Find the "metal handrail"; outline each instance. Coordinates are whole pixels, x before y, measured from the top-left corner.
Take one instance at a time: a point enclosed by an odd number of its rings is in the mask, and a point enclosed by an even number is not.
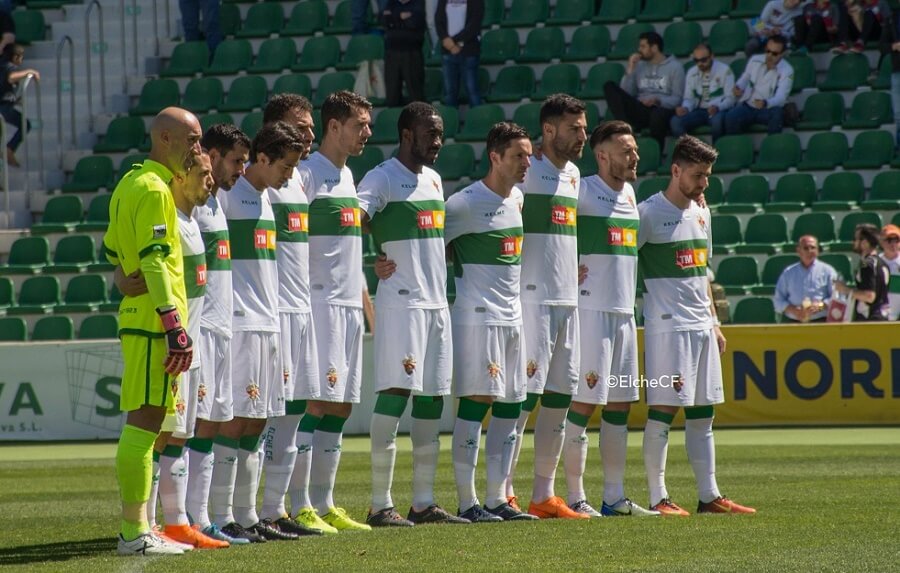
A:
[[[29,166],[31,155],[29,151],[29,137],[27,136],[28,100],[27,96],[28,88],[33,85],[35,90],[35,97],[37,104],[37,127],[39,174],[39,180],[42,188],[44,185],[44,156],[42,132],[43,126],[43,121],[41,101],[40,83],[34,80],[34,74],[28,74],[22,82],[21,96],[22,106],[22,117],[20,129],[24,139],[25,149],[23,169],[24,173],[24,190],[26,194],[27,202],[29,209],[32,205],[32,200],[30,187]]]
[[[101,101],[102,105],[106,106],[105,71],[105,51],[106,47],[102,13],[103,10],[99,0],[90,0],[88,7],[85,12],[85,51],[87,78],[87,90],[89,127],[92,132],[94,126],[93,109],[92,85],[91,60],[91,48],[90,17],[93,9],[96,7],[98,11],[100,56],[100,81]]]
[[[72,39],[69,35],[65,35],[61,39],[57,46],[56,58],[57,96],[57,141],[59,161],[59,167],[62,168],[64,147],[63,128],[62,101],[63,84],[61,80],[62,76],[62,52],[65,46],[68,45],[69,50],[69,79],[70,119],[71,139],[70,143],[74,146],[77,142],[76,129],[75,83],[74,45]]]
[[[7,224],[7,228],[11,226],[9,177],[8,169],[9,169],[6,153],[0,153],[0,167],[2,167],[3,187],[5,199],[5,208]],[[6,134],[7,129],[5,120],[0,120],[0,141],[2,141],[5,147],[7,141]]]

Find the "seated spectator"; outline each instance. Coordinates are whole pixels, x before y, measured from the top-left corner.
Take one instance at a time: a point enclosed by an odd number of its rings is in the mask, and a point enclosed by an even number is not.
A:
[[[839,27],[840,15],[839,5],[841,0],[816,0],[803,6],[803,13],[794,20],[794,27],[795,31],[794,38],[795,53],[801,53],[812,50],[815,44],[827,43],[834,44],[837,39]]]
[[[885,321],[889,319],[890,305],[888,298],[890,271],[877,252],[879,241],[879,229],[874,225],[866,223],[856,226],[853,242],[853,250],[860,255],[860,265],[855,275],[856,287],[852,289],[839,280],[834,285],[835,290],[848,297],[848,306],[852,306],[854,310],[853,321]]]
[[[36,81],[40,81],[40,73],[32,68],[21,68],[25,52],[24,47],[18,44],[8,44],[0,56],[0,114],[7,123],[16,131],[7,143],[7,161],[10,166],[16,167],[20,165],[14,153],[21,143],[24,135],[21,130],[22,120],[22,113],[16,108],[19,98],[17,84],[29,75],[33,75]],[[30,130],[31,126],[30,121],[26,121],[26,129]]]
[[[777,35],[788,39],[794,36],[794,20],[803,13],[802,0],[770,0],[765,5],[759,18],[755,23],[750,37],[745,46],[745,53],[748,58],[753,55],[759,53],[767,43],[769,38]]]
[[[837,272],[831,265],[818,260],[819,246],[816,237],[808,234],[799,239],[796,251],[801,260],[785,268],[777,282],[774,298],[775,311],[782,315],[782,322],[825,322],[828,306],[832,297],[833,283],[840,278]]]
[[[465,81],[470,106],[477,106],[482,103],[478,77],[480,54],[481,26],[485,7],[484,0],[438,0],[435,16],[435,27],[442,45],[442,65],[444,85],[444,104],[457,108],[459,99],[460,77]]]
[[[680,106],[675,109],[675,113],[670,122],[672,135],[677,138],[699,127],[711,124],[712,118],[728,109],[734,105],[733,91],[735,80],[733,72],[729,66],[722,62],[714,59],[714,55],[708,44],[702,42],[694,50],[692,56],[695,65],[687,73],[683,100]]]
[[[604,85],[604,93],[609,108],[614,118],[629,123],[636,132],[649,127],[651,136],[658,141],[661,150],[664,145],[664,140],[669,128],[669,122],[682,99],[684,92],[685,73],[682,64],[673,56],[665,56],[662,36],[655,32],[646,32],[640,35],[638,53],[632,54],[628,59],[626,73],[618,86],[611,80]]]
[[[881,0],[845,0],[843,9],[839,23],[838,36],[839,44],[832,50],[837,53],[845,53],[849,50],[858,53],[864,52],[866,43],[878,39],[881,34],[881,23],[889,9]]]
[[[892,105],[895,123],[895,136],[896,146],[900,149],[900,27],[900,10],[888,11],[883,22],[880,46],[882,57],[891,57],[891,89]]]
[[[784,120],[784,106],[792,89],[794,74],[793,67],[784,59],[787,43],[784,37],[776,35],[770,38],[766,45],[766,55],[757,55],[750,58],[743,73],[736,83],[732,94],[739,100],[733,108],[712,118],[713,135],[744,133],[751,124],[762,124],[767,126],[769,135],[782,132]]]
[[[380,18],[385,28],[385,74],[386,104],[389,108],[401,105],[402,88],[405,81],[411,101],[424,101],[424,56],[422,50],[426,30],[425,7],[425,0],[389,0]]]
[[[892,224],[888,224],[882,229],[880,239],[882,250],[881,258],[887,266],[890,272],[890,277],[888,295],[890,306],[890,310],[889,319],[894,322],[900,318],[900,227]]]

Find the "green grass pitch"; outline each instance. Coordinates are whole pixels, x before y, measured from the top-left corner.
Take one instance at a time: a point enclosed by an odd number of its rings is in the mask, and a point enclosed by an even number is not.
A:
[[[409,530],[383,530],[187,554],[181,557],[148,559],[116,557],[114,537],[118,527],[118,501],[113,463],[114,444],[0,446],[0,570],[116,572],[157,571],[262,572],[365,571],[660,571],[664,572],[827,571],[896,571],[900,562],[900,518],[895,507],[900,481],[900,428],[854,429],[717,430],[719,484],[724,493],[759,510],[756,516],[701,515],[688,518],[603,518],[584,522],[550,521],[462,526],[422,526]],[[345,443],[335,499],[355,517],[364,519],[369,499],[368,438],[348,438]],[[669,453],[668,484],[673,499],[691,511],[697,507],[693,478],[683,447],[683,433],[673,430]],[[638,503],[647,504],[640,433],[631,433],[625,489]],[[398,439],[398,460],[393,497],[402,514],[409,507],[411,462],[409,439]],[[445,436],[436,488],[439,504],[455,511],[456,499],[449,449],[449,436]],[[586,486],[590,500],[598,505],[603,491],[596,431],[592,432]],[[527,435],[515,484],[525,507],[530,493],[533,451]],[[557,478],[557,492],[565,495],[565,477],[561,470]],[[478,473],[479,493],[484,494],[483,458]]]

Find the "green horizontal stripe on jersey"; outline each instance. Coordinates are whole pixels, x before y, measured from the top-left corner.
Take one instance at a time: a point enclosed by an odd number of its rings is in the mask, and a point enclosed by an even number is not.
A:
[[[308,231],[291,230],[290,219],[290,214],[308,214],[309,210],[309,205],[304,203],[293,204],[287,203],[273,203],[272,206],[275,218],[278,242],[293,243],[304,243],[308,242]]]
[[[506,228],[482,233],[473,233],[460,236],[453,240],[454,254],[454,269],[456,276],[461,277],[463,265],[467,264],[508,266],[521,264],[521,250],[516,254],[504,255],[501,251],[501,246],[504,241],[519,240],[523,237],[523,229],[520,227]]]
[[[553,213],[554,209],[563,210],[567,208],[572,209],[577,209],[577,199],[557,195],[525,194],[522,212],[524,233],[550,234],[576,236],[576,224],[565,224],[565,211],[560,212],[562,219],[554,218]]]
[[[359,203],[357,197],[344,197],[340,198],[317,198],[309,205],[310,223],[309,236],[361,236],[361,226],[353,224],[342,224],[342,216],[346,215],[345,209],[359,209]]]
[[[708,258],[702,265],[686,266],[679,266],[676,262],[679,251],[686,251],[698,249],[707,249],[709,243],[704,239],[676,241],[669,243],[646,243],[639,250],[639,264],[644,280],[666,278],[683,278],[705,276],[707,272]]]
[[[900,275],[891,275],[891,279],[888,285],[888,289],[890,293],[900,293]]]
[[[208,271],[231,271],[230,245],[228,248],[227,257],[225,252],[220,255],[219,248],[221,240],[229,244],[229,234],[228,230],[219,230],[221,231],[203,232],[202,237],[204,242],[207,266]]]
[[[275,232],[275,225],[273,221],[254,219],[228,219],[231,254],[232,260],[270,260],[274,261],[276,257],[274,248],[257,248],[255,240],[256,231],[268,231]]]
[[[388,242],[438,238],[442,239],[444,235],[443,218],[445,206],[443,200],[426,200],[420,201],[389,202],[383,210],[375,214],[370,223],[371,231],[377,247],[380,249],[382,244]],[[435,226],[434,212],[439,212],[441,219]]]
[[[185,287],[187,299],[193,299],[203,297],[206,291],[206,283],[199,285],[197,283],[197,268],[202,265],[206,265],[206,254],[199,254],[197,255],[186,255],[183,257],[184,267]]]
[[[578,247],[580,255],[616,255],[637,256],[638,252],[636,240],[639,227],[639,220],[613,217],[578,215]],[[610,229],[628,229],[634,231],[635,240],[633,247],[622,244],[610,244]]]

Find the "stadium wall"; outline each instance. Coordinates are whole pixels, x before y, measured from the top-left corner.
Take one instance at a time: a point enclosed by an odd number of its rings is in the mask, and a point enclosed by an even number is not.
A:
[[[716,426],[900,425],[900,342],[897,324],[848,324],[834,325],[725,326],[723,330],[729,342],[723,361],[726,403],[716,408]],[[87,342],[0,344],[0,441],[116,439],[123,421],[118,405],[122,364],[118,343],[114,341]],[[372,341],[370,335],[364,342],[364,375],[362,399],[345,427],[346,433],[367,434],[374,400],[372,385]],[[631,428],[642,428],[646,418],[646,406],[636,405],[629,420]],[[452,431],[454,407],[445,407],[441,430]],[[638,380],[639,385],[666,384],[671,380]],[[408,432],[408,413],[400,429]]]

